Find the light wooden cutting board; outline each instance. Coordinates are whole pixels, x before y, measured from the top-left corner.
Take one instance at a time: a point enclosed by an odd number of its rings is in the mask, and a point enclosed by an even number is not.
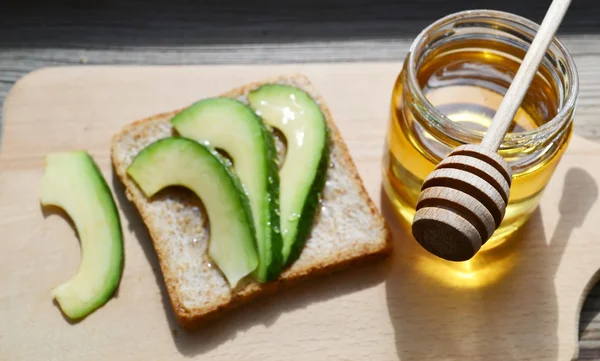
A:
[[[15,85],[5,104],[3,145],[0,155],[0,360],[178,360],[190,358],[202,360],[523,360],[567,360],[576,355],[578,316],[585,291],[592,286],[600,263],[600,206],[597,200],[600,177],[600,146],[575,136],[543,198],[541,207],[505,252],[511,266],[490,286],[478,288],[438,283],[431,273],[444,272],[444,268],[432,261],[400,227],[381,192],[381,161],[392,86],[401,63],[355,63],[310,65],[169,67],[77,67],[46,69],[29,74]],[[193,334],[184,334],[174,323],[152,246],[136,212],[123,196],[122,188],[112,175],[109,157],[110,137],[131,121],[187,105],[192,102],[262,78],[295,71],[307,74],[328,102],[371,196],[384,211],[394,232],[394,255],[385,261],[299,285],[276,296],[252,304]],[[79,247],[75,233],[61,216],[43,214],[37,197],[45,153],[76,149],[87,149],[99,163],[118,200],[125,234],[126,265],[118,295],[82,322],[73,325],[63,317],[51,298],[50,289],[72,276],[79,265]]]

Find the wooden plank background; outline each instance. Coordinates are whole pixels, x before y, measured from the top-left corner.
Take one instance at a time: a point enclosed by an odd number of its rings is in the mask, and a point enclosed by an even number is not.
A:
[[[120,0],[20,1],[0,0],[0,106],[16,80],[31,71],[42,67],[89,64],[230,64],[359,61],[402,61],[413,39],[423,27],[440,17],[459,10],[487,8],[512,12],[540,22],[550,1],[520,0],[320,0],[241,1],[215,0]],[[576,118],[576,134],[600,143],[600,123],[597,119],[600,112],[600,2],[595,0],[576,0],[572,5],[558,33],[574,56],[580,75],[580,100]],[[587,297],[581,314],[579,334],[581,351],[580,360],[600,360],[600,284]]]

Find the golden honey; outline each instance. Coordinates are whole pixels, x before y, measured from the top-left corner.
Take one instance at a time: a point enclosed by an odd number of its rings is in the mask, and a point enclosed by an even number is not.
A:
[[[383,162],[383,184],[387,195],[406,224],[411,224],[423,181],[439,162],[455,147],[463,144],[480,142],[503,98],[537,29],[536,25],[522,18],[496,11],[475,11],[455,14],[440,20],[424,30],[414,42],[392,91],[390,119]],[[502,271],[489,268],[491,264],[507,267],[500,259],[511,259],[503,246],[494,258],[494,248],[500,245],[525,223],[538,205],[544,189],[568,144],[572,131],[572,121],[577,92],[577,74],[571,58],[560,42],[554,40],[526,95],[499,152],[509,163],[513,171],[511,192],[503,223],[472,260],[460,263],[449,262],[433,257],[423,262],[445,281],[470,286],[481,285],[495,278]]]

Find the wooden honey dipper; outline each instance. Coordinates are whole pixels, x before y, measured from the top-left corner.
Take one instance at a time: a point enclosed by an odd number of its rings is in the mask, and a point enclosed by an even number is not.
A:
[[[497,229],[503,220],[510,193],[512,174],[510,166],[497,152],[500,145],[534,77],[550,43],[568,8],[571,0],[554,0],[550,6],[514,79],[502,101],[480,145],[470,144],[457,147],[444,159],[424,181],[412,225],[412,232],[417,241],[429,252],[439,257],[452,261],[465,261],[473,257]]]

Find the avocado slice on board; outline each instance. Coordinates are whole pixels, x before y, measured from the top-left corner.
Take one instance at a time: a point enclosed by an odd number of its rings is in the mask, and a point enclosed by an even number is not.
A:
[[[83,151],[75,151],[48,154],[45,159],[45,169],[41,186],[41,202],[43,206],[55,206],[64,210],[72,220],[80,239],[81,249],[81,261],[77,273],[66,282],[53,289],[52,293],[63,312],[71,319],[79,319],[88,315],[103,305],[114,293],[120,282],[124,260],[122,231],[118,211],[111,192],[99,169],[90,155]]]

